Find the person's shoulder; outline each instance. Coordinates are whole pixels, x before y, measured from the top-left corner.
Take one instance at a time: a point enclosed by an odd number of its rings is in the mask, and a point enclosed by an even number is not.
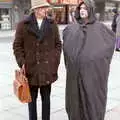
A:
[[[49,24],[54,30],[58,30],[58,26],[57,22],[53,19],[47,19],[49,23]]]
[[[96,28],[101,28],[108,29],[107,25],[109,24],[101,22],[100,21],[96,21],[95,24]]]
[[[26,24],[29,24],[32,20],[32,14],[31,14],[25,18],[18,23],[18,25],[22,26]]]
[[[80,25],[78,24],[80,23],[75,22],[77,23],[72,23],[67,26],[71,28],[72,28]]]
[[[63,30],[63,34],[66,32],[70,31],[72,27],[71,23],[70,25],[69,23]]]
[[[100,22],[96,23],[100,26],[99,27],[103,34],[111,35],[111,36],[115,37],[115,33],[109,28],[107,24]],[[107,37],[107,36],[106,35],[106,37]]]
[[[16,30],[19,31],[23,32],[25,29],[25,20],[21,20],[20,23],[19,21],[16,27]]]
[[[63,32],[63,36],[65,36],[69,34],[69,35],[73,33],[77,30],[78,30],[79,25],[76,23],[72,24],[68,24],[64,29]]]
[[[78,25],[79,27],[78,23],[74,23],[72,24],[68,24],[65,28],[64,30],[73,30],[77,29]]]
[[[46,17],[45,19],[49,24],[50,26],[51,24],[51,27],[56,29],[57,27],[58,29],[58,24],[56,22],[53,18],[50,18]]]
[[[56,24],[55,20],[51,17],[45,17],[45,21],[46,20],[51,24]]]
[[[24,26],[25,22],[25,20],[21,20],[23,21],[18,22],[17,27],[21,28],[22,27]]]

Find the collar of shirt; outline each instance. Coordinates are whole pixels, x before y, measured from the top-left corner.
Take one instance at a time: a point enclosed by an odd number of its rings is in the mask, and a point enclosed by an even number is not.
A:
[[[43,19],[37,19],[37,21],[39,29],[41,28],[41,26]]]

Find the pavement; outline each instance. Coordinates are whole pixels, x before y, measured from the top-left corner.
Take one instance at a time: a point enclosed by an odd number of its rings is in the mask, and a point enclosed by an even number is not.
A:
[[[13,92],[13,86],[14,74],[14,70],[18,68],[18,67],[14,58],[12,48],[12,42],[15,31],[11,31],[7,32],[4,31],[2,35],[0,31],[0,36],[1,34],[0,40],[0,86],[1,90],[0,95],[0,120],[10,120],[14,119],[19,120],[28,120],[28,111],[27,104],[23,104],[19,102],[19,101],[16,97]],[[120,89],[120,82],[119,78],[120,72],[119,74],[120,58],[120,54],[119,52],[115,52],[113,57],[110,69],[109,79],[108,86],[108,95],[106,111],[106,115],[105,120],[120,120],[120,93],[119,95]],[[52,87],[51,100],[51,120],[68,120],[67,115],[65,111],[65,89],[66,79],[65,81],[66,75],[65,71],[66,72],[64,64],[63,54],[62,53],[61,62],[59,67],[58,76],[59,74],[59,79],[54,83]],[[39,94],[37,105],[38,113],[38,120],[41,120],[41,99]],[[59,27],[61,32],[61,30],[66,26],[61,26],[63,27]],[[5,42],[4,41],[4,34],[7,38]],[[10,34],[12,33],[13,35]],[[9,36],[6,35],[11,35]],[[8,42],[7,40],[8,38]]]
[[[15,33],[15,30],[9,30],[5,31],[0,31],[0,38],[5,38],[8,37],[6,38],[13,37]]]

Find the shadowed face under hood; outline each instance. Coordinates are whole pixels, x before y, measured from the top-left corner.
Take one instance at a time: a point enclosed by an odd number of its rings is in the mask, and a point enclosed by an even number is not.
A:
[[[96,21],[95,12],[95,5],[93,0],[82,0],[84,1],[80,3],[76,9],[75,16],[76,20],[81,24],[85,22],[83,20],[80,16],[80,7],[83,3],[84,4],[87,6],[88,14],[89,23],[94,23]]]

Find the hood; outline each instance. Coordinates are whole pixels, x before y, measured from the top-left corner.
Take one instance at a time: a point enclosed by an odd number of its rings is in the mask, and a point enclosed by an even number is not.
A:
[[[96,21],[95,12],[95,4],[93,0],[82,0],[82,1],[78,6],[76,9],[75,13],[75,17],[78,22],[82,24],[83,23],[83,19],[80,17],[80,13],[79,10],[80,12],[80,7],[83,3],[87,6],[88,10],[89,19],[89,23],[94,23]]]

